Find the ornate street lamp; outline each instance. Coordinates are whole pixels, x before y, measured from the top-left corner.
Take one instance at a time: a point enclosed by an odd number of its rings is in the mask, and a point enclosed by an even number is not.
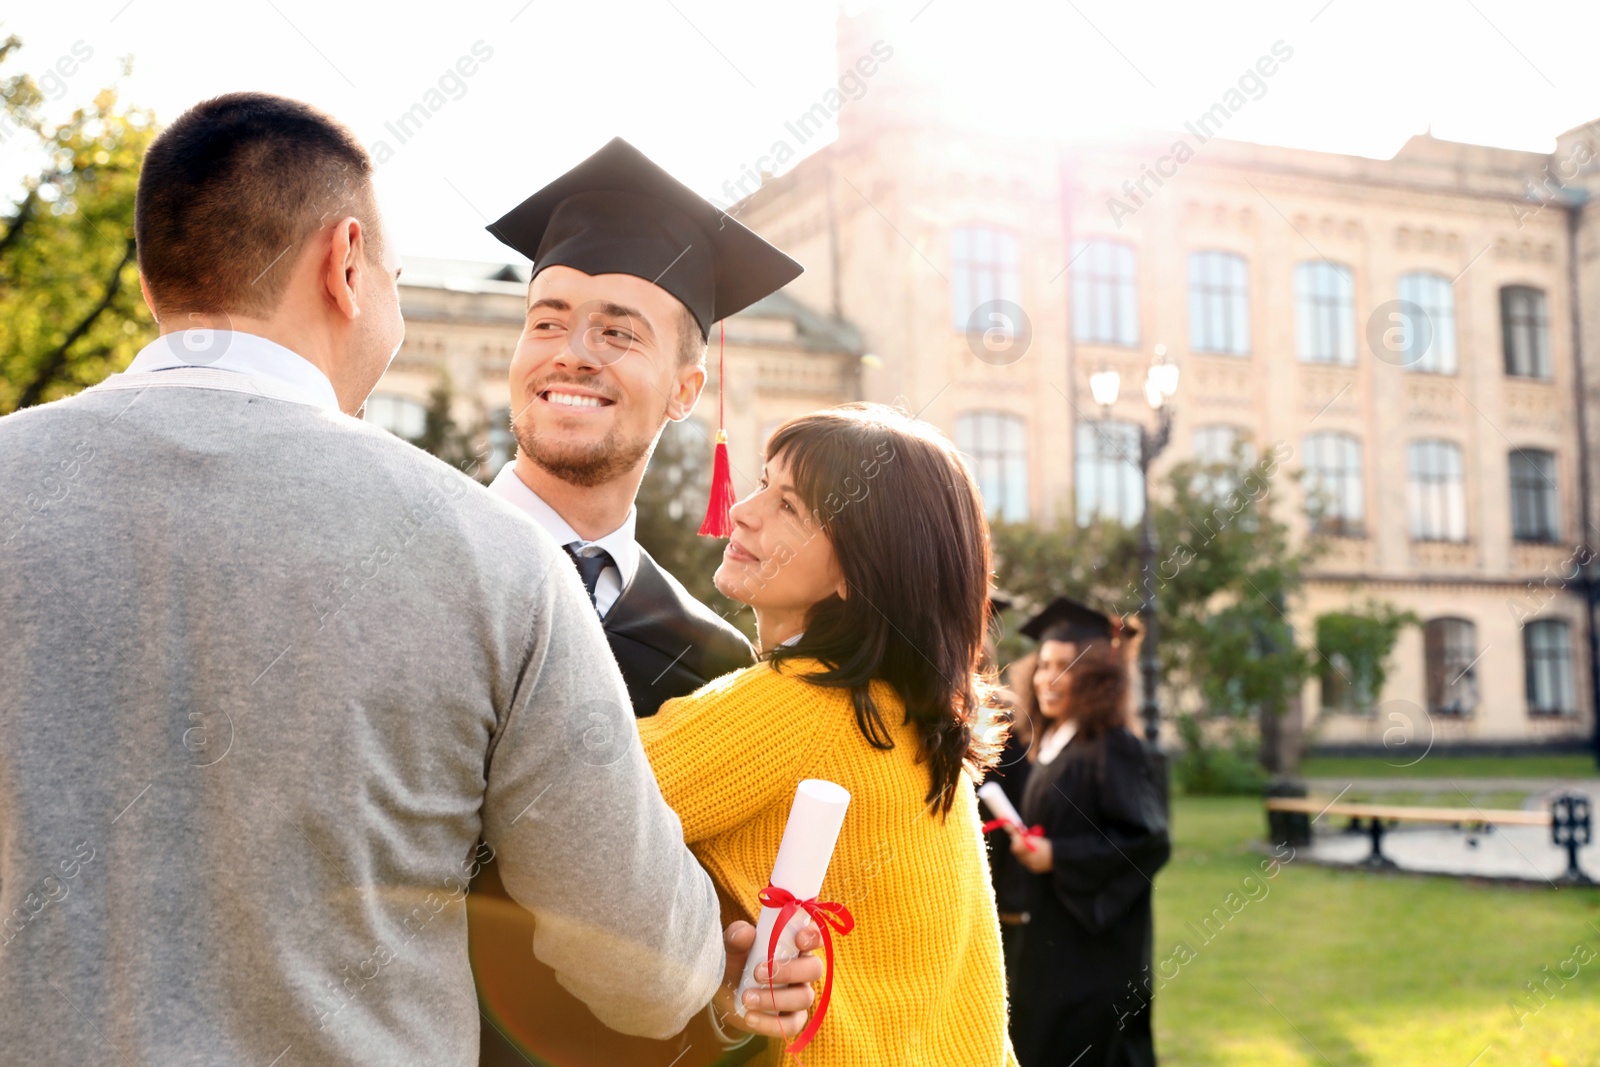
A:
[[[1178,387],[1179,367],[1168,359],[1165,344],[1157,344],[1144,381],[1144,398],[1156,415],[1156,428],[1152,431],[1141,424],[1139,463],[1144,496],[1139,547],[1142,592],[1139,613],[1144,635],[1140,658],[1140,667],[1143,696],[1141,708],[1145,739],[1153,748],[1158,744],[1160,712],[1157,700],[1158,662],[1157,582],[1156,569],[1157,546],[1151,514],[1150,467],[1169,442],[1172,420],[1172,407],[1169,402]],[[1114,368],[1106,367],[1090,375],[1090,392],[1107,418],[1120,392],[1120,375]]]

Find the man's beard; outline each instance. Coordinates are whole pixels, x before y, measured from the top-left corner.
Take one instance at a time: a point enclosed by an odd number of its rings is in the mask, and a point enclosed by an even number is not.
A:
[[[598,443],[585,447],[563,447],[557,442],[536,435],[530,421],[514,423],[511,428],[521,454],[528,456],[538,467],[557,478],[577,487],[591,487],[607,483],[629,472],[653,450],[653,438],[624,439],[616,426]]]

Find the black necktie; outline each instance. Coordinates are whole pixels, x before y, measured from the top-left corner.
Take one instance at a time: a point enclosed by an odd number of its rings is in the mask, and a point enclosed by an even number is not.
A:
[[[591,547],[590,554],[580,554],[581,543],[573,542],[563,547],[576,566],[581,580],[597,612],[596,589],[600,575],[608,567],[613,565],[612,559],[605,550]]]

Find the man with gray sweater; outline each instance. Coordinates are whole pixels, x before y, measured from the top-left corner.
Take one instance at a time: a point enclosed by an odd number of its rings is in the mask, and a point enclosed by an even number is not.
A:
[[[754,936],[746,923],[720,937],[713,884],[685,847],[642,754],[625,690],[585,590],[560,547],[517,510],[411,446],[354,417],[402,340],[395,249],[383,239],[367,155],[346,128],[303,103],[241,93],[197,105],[152,144],[141,172],[136,223],[142,285],[163,332],[126,371],[74,397],[0,418],[0,1049],[23,1063],[473,1064],[481,1021],[466,952],[464,886],[491,852],[515,901],[537,917],[532,950],[609,1027],[664,1038],[727,988]],[[777,1016],[751,1011],[743,1022],[758,1033],[796,1032],[822,961],[806,956],[778,970]]]

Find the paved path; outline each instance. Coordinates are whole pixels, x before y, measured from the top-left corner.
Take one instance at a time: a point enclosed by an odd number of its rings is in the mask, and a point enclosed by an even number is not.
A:
[[[1404,871],[1545,882],[1559,877],[1567,868],[1566,851],[1554,845],[1548,828],[1512,826],[1484,832],[1402,822],[1384,835],[1383,852]],[[1550,797],[1566,791],[1587,792],[1596,813],[1600,817],[1600,780],[1565,781],[1546,779],[1311,779],[1308,784],[1311,796],[1330,800],[1348,787],[1367,792],[1437,792],[1437,799],[1423,802],[1440,806],[1469,806],[1477,794],[1526,790],[1525,809],[1547,809]],[[1365,832],[1345,833],[1346,819],[1323,815],[1313,824],[1314,842],[1302,857],[1332,865],[1359,865],[1370,853],[1370,838]],[[1600,880],[1600,844],[1581,849],[1578,861],[1590,876]]]

